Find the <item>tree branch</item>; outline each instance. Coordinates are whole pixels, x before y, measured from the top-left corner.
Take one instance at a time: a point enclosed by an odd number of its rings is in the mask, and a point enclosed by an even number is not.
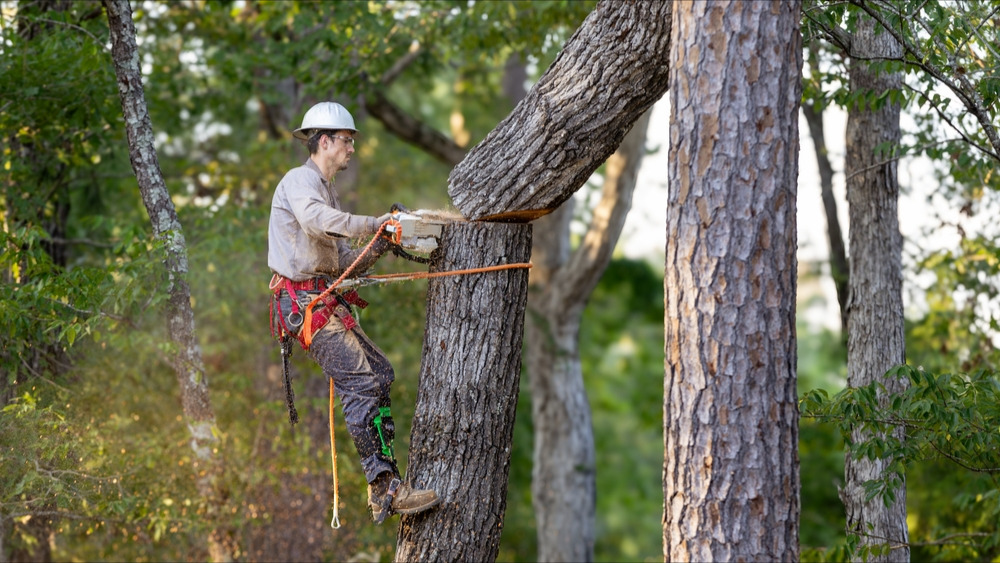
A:
[[[374,91],[364,98],[364,105],[369,114],[380,122],[389,131],[405,141],[416,146],[449,166],[454,166],[465,158],[466,150],[444,135],[421,121],[408,114],[389,100],[381,88],[376,87]]]
[[[921,50],[903,35],[902,31],[891,26],[880,9],[873,8],[866,0],[851,0],[852,4],[856,5],[889,32],[903,48],[905,52],[910,54],[913,60],[904,60],[904,64],[922,69],[949,88],[962,101],[968,111],[974,115],[979,122],[987,138],[995,150],[987,153],[1000,161],[1000,136],[993,124],[989,114],[984,107],[982,98],[964,75],[952,67],[951,71],[956,77],[957,83],[947,76],[944,71],[926,60]],[[932,33],[931,38],[942,52],[951,53],[951,64],[954,65],[954,53],[950,50]],[[917,16],[911,18],[926,28],[926,24]],[[902,20],[905,14],[894,12]]]
[[[394,63],[392,67],[383,74],[380,80],[381,84],[386,87],[396,80],[416,59],[422,51],[420,44],[414,41],[405,55],[401,57]]]
[[[580,245],[572,254],[566,266],[560,269],[552,281],[550,286],[560,288],[561,302],[566,306],[562,308],[568,312],[569,304],[578,303],[582,306],[586,301],[585,297],[591,293],[607,267],[619,238],[627,215],[631,207],[638,171],[644,155],[646,136],[651,110],[647,110],[639,119],[627,135],[618,149],[607,161],[602,197],[594,210],[592,219]]]
[[[1000,160],[1000,153],[992,151],[971,139],[968,135],[957,126],[953,121],[933,100],[928,97],[926,93],[916,89],[904,83],[904,86],[922,97],[933,108],[940,118],[956,132],[960,136],[962,141],[979,150],[987,155]]]

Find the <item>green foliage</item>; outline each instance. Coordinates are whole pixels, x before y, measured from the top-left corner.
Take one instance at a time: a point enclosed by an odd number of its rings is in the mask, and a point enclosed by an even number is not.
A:
[[[598,561],[651,561],[663,558],[661,544],[663,436],[662,418],[663,354],[663,278],[659,269],[643,261],[624,258],[613,258],[592,295],[583,314],[579,345],[584,381],[590,401],[596,450],[597,522],[595,556]],[[537,551],[531,495],[532,432],[530,395],[527,377],[522,377],[513,444],[507,511],[499,561],[522,561],[537,558]]]
[[[843,506],[838,496],[838,487],[844,478],[844,443],[834,424],[805,417],[800,420],[799,432],[800,494],[800,542],[803,560],[824,561],[847,560],[836,555],[843,541],[843,532],[846,522]],[[797,328],[798,376],[798,387],[800,395],[807,390],[822,389],[828,392],[840,391],[846,384],[846,350],[839,335],[828,330],[812,331],[801,322]]]
[[[879,498],[889,504],[905,473],[910,478],[909,489],[920,490],[915,485],[930,476],[921,469],[927,464],[931,476],[947,465],[950,473],[958,472],[961,485],[959,494],[952,498],[946,515],[929,513],[925,510],[911,511],[922,531],[935,540],[924,542],[913,535],[914,559],[920,554],[937,560],[990,559],[996,557],[1000,536],[994,524],[1000,515],[1000,483],[997,479],[997,469],[1000,465],[1000,379],[994,371],[978,370],[974,372],[936,375],[921,368],[904,365],[889,370],[885,378],[906,378],[910,385],[905,391],[888,397],[881,381],[862,387],[846,389],[832,396],[823,390],[810,391],[803,396],[801,405],[804,416],[836,424],[850,454],[856,459],[883,459],[889,461],[881,477],[864,484],[868,499]],[[852,440],[852,431],[870,437],[862,441]],[[906,438],[900,439],[893,429],[904,429]],[[952,541],[940,540],[942,532]]]
[[[324,438],[312,431],[326,420],[326,386],[319,371],[301,351],[292,360],[302,424],[289,430],[280,381],[272,378],[279,356],[267,332],[266,225],[271,192],[283,173],[307,156],[288,136],[312,101],[332,98],[347,102],[362,123],[357,191],[341,191],[345,205],[359,213],[380,214],[395,200],[413,207],[445,207],[448,169],[365,119],[354,100],[380,86],[380,79],[417,41],[421,53],[387,92],[396,104],[445,132],[458,111],[472,143],[486,134],[508,110],[498,90],[505,60],[515,51],[542,68],[594,2],[439,2],[281,2],[133,3],[147,102],[157,141],[159,162],[188,241],[191,298],[226,471],[219,477],[228,496],[223,524],[232,531],[238,558],[264,559],[289,522],[308,524],[324,518],[321,550],[332,560],[360,557],[392,558],[393,526],[372,527],[366,514],[364,480],[341,422],[336,425],[340,454],[341,530],[329,534],[329,507],[302,504],[330,485],[330,461]],[[0,101],[3,152],[0,203],[4,291],[1,295],[3,391],[13,400],[1,414],[3,548],[23,557],[95,560],[203,559],[208,519],[193,480],[196,470],[162,322],[166,277],[130,167],[108,44],[107,22],[98,4],[72,3],[59,12],[25,2],[5,6],[1,19],[0,91],[19,93],[17,100]],[[364,290],[373,307],[361,314],[367,331],[386,351],[397,371],[393,407],[403,468],[420,363],[425,283],[390,284]],[[399,260],[384,259],[376,269],[395,272],[417,267]]]

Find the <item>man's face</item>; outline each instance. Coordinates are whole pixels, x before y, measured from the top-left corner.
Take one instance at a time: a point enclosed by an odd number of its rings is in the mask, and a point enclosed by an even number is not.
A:
[[[338,171],[345,170],[348,166],[351,156],[355,151],[353,142],[354,136],[354,132],[343,130],[334,133],[326,134],[321,141],[320,146],[323,158],[330,164],[332,169]]]

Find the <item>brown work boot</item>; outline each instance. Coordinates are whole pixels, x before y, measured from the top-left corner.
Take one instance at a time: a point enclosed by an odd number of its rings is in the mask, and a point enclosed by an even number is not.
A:
[[[393,513],[412,514],[424,511],[439,504],[440,499],[434,490],[413,489],[409,484],[402,483],[399,478],[391,473],[382,473],[368,486],[369,502],[374,522],[379,525]]]

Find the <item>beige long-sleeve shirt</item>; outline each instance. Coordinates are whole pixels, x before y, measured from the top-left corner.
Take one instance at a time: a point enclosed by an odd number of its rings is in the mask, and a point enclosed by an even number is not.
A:
[[[348,238],[374,234],[380,226],[376,217],[349,214],[341,210],[339,199],[333,185],[323,177],[317,165],[310,158],[301,166],[290,170],[279,183],[273,196],[268,235],[268,265],[272,271],[294,281],[299,281],[324,275],[336,277],[353,262],[359,251],[350,249]],[[374,263],[381,252],[374,252],[364,264],[359,264],[353,274],[360,274]]]

